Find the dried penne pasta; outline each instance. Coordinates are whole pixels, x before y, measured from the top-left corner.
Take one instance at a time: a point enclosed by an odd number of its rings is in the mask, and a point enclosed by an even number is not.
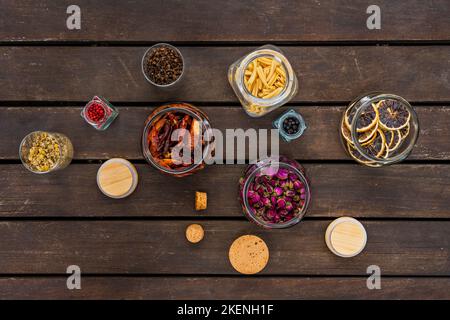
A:
[[[252,94],[253,96],[257,96],[258,92],[258,87],[256,82],[254,86],[253,85]]]
[[[276,70],[276,72],[285,78],[286,76],[285,72],[283,71],[281,67],[277,67]]]
[[[269,87],[272,87],[277,80],[278,78],[278,74],[274,73],[268,83]]]
[[[274,59],[261,57],[257,59],[260,63],[270,66],[272,63],[273,60]]]
[[[267,81],[262,68],[260,66],[257,69],[257,71],[258,75],[260,80],[261,78],[262,83],[265,87],[269,87],[267,83]]]
[[[252,76],[251,74],[249,81],[247,82],[251,85],[255,80],[257,75],[257,68],[256,61],[253,61],[253,67]]]
[[[280,94],[285,86],[286,80],[286,74],[282,66],[277,60],[267,57],[255,58],[251,63],[249,63],[244,73],[244,84],[247,89],[253,96],[264,99],[270,99]]]
[[[284,88],[280,87],[276,89],[269,94],[264,96],[263,95],[263,99],[267,99],[271,98],[280,94],[283,89]]]
[[[271,65],[270,68],[269,73],[267,78],[270,79],[271,79],[275,71],[275,69],[277,65],[276,61],[274,60],[273,60]]]

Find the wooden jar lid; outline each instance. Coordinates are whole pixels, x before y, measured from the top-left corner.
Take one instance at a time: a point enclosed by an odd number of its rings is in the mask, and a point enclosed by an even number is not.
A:
[[[101,191],[107,196],[113,198],[124,198],[131,194],[136,188],[138,180],[138,175],[134,166],[127,160],[119,158],[114,158],[105,162],[99,169],[97,175],[97,184]]]
[[[328,227],[325,234],[325,240],[328,247],[334,254],[343,257],[353,257],[359,254],[365,247],[367,240],[367,234],[363,225],[355,219],[350,217],[342,217],[333,221]]]

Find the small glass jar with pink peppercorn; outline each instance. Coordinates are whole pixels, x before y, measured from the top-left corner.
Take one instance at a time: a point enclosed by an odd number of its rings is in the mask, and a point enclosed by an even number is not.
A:
[[[243,211],[249,220],[264,228],[271,228],[275,229],[291,227],[301,221],[306,212],[310,202],[311,194],[309,183],[303,168],[299,163],[284,156],[276,157],[266,158],[248,166],[243,176],[240,180],[239,189],[239,194]]]
[[[109,101],[102,97],[96,96],[90,101],[89,101],[83,109],[81,113],[82,118],[93,127],[98,130],[106,130],[117,116],[118,116],[119,112]]]

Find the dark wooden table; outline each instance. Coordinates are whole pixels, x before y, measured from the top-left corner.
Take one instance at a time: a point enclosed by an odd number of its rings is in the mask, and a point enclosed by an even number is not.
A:
[[[289,1],[198,1],[75,1],[81,7],[81,30],[66,29],[68,1],[0,0],[0,298],[71,298],[208,299],[212,298],[277,299],[321,298],[334,299],[450,299],[450,1],[378,0],[382,16],[381,30],[366,29],[366,9],[372,1]],[[215,128],[267,128],[283,109],[256,120],[243,112],[226,79],[227,66],[250,50],[266,43],[279,45],[291,61],[299,77],[300,91],[289,105],[305,116],[309,128],[299,141],[281,145],[281,152],[303,163],[312,181],[313,201],[305,220],[289,230],[266,231],[244,219],[237,198],[237,183],[244,165],[211,166],[191,177],[176,179],[162,175],[144,162],[139,143],[144,121],[153,108],[167,101],[188,101],[207,111]],[[379,169],[365,168],[350,160],[341,147],[338,134],[339,120],[347,103],[360,94],[375,90],[395,93],[408,99],[416,108],[421,124],[420,138],[411,156],[404,163]],[[27,133],[36,129],[58,131],[69,135],[76,149],[74,163],[59,173],[43,176],[34,175],[25,170],[18,159],[18,144]],[[177,45],[185,57],[187,68],[181,87],[175,92],[161,92],[148,85],[140,71],[141,56],[150,45],[163,41]],[[137,191],[127,199],[116,201],[101,195],[94,178],[102,161],[112,157],[124,157],[135,163],[141,178]],[[337,216],[357,216],[369,232],[366,250],[356,258],[345,259],[334,256],[326,247],[324,237],[325,228]],[[249,233],[264,237],[271,251],[270,263],[260,275],[250,277],[237,274],[228,262],[227,251],[234,238]],[[81,108],[93,95],[103,95],[119,107],[120,116],[106,132],[96,132],[79,117]],[[200,222],[206,229],[206,239],[198,245],[188,245],[183,232],[190,222]],[[66,267],[77,264],[82,270],[82,290],[66,289]],[[381,266],[382,290],[367,290],[368,265]],[[194,191],[208,191],[209,206],[206,212],[194,212]]]

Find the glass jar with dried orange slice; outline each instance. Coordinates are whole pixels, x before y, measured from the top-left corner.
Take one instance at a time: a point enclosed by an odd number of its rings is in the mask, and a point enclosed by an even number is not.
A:
[[[397,95],[380,93],[371,93],[360,97],[353,101],[345,111],[340,124],[340,132],[343,144],[345,149],[353,159],[362,164],[372,167],[378,167],[402,161],[410,154],[417,140],[419,131],[419,124],[417,115],[411,105],[403,98]]]

